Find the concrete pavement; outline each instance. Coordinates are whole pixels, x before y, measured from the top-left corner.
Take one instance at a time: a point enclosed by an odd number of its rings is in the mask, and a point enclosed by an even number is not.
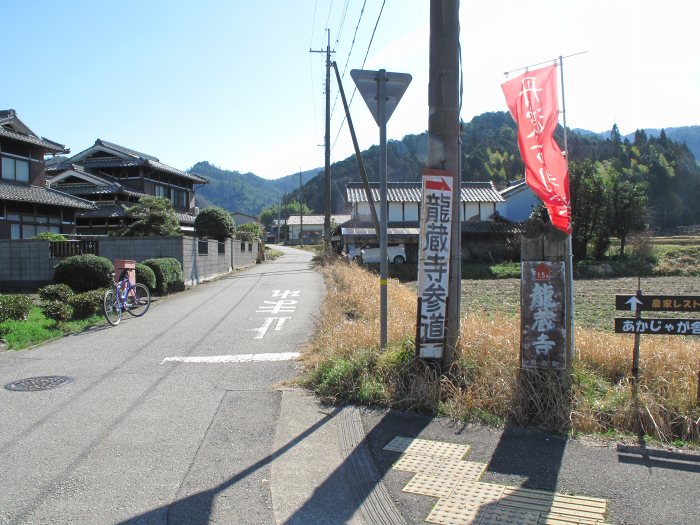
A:
[[[700,454],[597,441],[568,440],[547,434],[515,429],[495,430],[411,414],[380,410],[324,406],[308,393],[279,385],[300,371],[294,361],[196,364],[166,360],[173,357],[270,354],[298,350],[310,332],[323,293],[319,276],[310,268],[310,254],[284,247],[287,256],[166,300],[140,319],[128,320],[115,329],[100,329],[28,351],[0,353],[1,384],[23,377],[63,373],[77,378],[75,384],[39,393],[0,392],[0,523],[257,524],[356,525],[424,523],[429,514],[435,523],[594,523],[600,520],[562,521],[560,500],[531,491],[578,495],[606,501],[607,522],[622,524],[697,524]],[[412,455],[409,446],[417,440],[462,445],[468,452],[456,458],[457,482],[444,475],[445,458],[434,452]],[[431,478],[427,490],[410,490],[419,474]],[[442,499],[458,513],[430,514]],[[503,498],[507,485],[531,490]],[[530,507],[512,509],[523,494],[537,498],[524,503]],[[454,501],[461,494],[467,494],[469,502]],[[500,496],[477,496],[476,490]],[[492,506],[501,501],[508,509]]]

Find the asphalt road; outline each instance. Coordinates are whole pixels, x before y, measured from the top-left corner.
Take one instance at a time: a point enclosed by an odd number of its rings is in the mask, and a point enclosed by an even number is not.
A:
[[[311,254],[286,248],[286,256],[160,301],[143,318],[126,318],[119,326],[99,328],[25,351],[0,353],[0,384],[34,376],[63,375],[76,378],[72,384],[40,392],[15,392],[0,388],[0,523],[183,523],[230,523],[263,524],[276,523],[271,498],[269,457],[282,395],[275,385],[294,376],[299,365],[294,361],[229,362],[193,363],[183,358],[295,352],[309,335],[324,292],[321,276],[311,269]]]

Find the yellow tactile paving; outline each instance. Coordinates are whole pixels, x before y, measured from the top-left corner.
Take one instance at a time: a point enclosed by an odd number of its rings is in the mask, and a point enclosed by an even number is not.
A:
[[[406,492],[439,498],[426,521],[442,525],[576,525],[601,525],[605,523],[605,514],[607,510],[607,501],[603,499],[561,494],[553,492],[479,482],[487,465],[463,460],[469,449],[469,445],[462,445],[397,436],[384,449],[404,453],[392,468],[416,473],[403,490]]]
[[[462,461],[451,460],[447,459],[436,470],[433,475],[442,477],[460,479],[472,481],[477,481],[482,475],[487,465],[484,463],[479,463],[460,460]]]
[[[419,439],[415,439],[407,448],[405,452],[407,454],[428,456],[449,459],[459,460],[463,458],[469,450],[469,445],[464,445]]]
[[[405,492],[440,498],[448,496],[459,482],[459,480],[450,478],[439,477],[422,474],[416,474],[402,490]]]
[[[393,468],[397,470],[426,474],[431,475],[444,463],[445,459],[426,456],[420,456],[405,454],[394,464]]]

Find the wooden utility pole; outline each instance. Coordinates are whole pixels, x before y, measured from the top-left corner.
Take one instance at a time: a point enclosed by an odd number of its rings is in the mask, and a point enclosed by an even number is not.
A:
[[[335,52],[330,50],[330,30],[326,28],[327,34],[327,46],[325,50],[314,50],[310,49],[309,52],[316,53],[325,53],[326,57],[325,99],[325,136],[324,140],[325,146],[325,177],[324,184],[325,188],[324,225],[324,254],[330,254],[331,230],[331,177],[330,154],[330,82],[331,54]]]
[[[442,361],[443,369],[447,370],[454,360],[455,349],[460,331],[461,275],[461,228],[460,205],[461,182],[460,163],[460,124],[459,120],[460,92],[459,57],[459,0],[430,0],[430,60],[429,83],[429,126],[428,167],[448,171],[454,174],[452,202],[452,246],[450,260],[450,277],[448,297],[445,347]]]

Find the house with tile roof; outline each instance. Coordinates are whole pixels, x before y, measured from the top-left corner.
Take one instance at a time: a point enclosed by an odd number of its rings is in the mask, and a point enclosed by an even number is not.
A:
[[[196,186],[208,183],[207,179],[195,174],[179,170],[163,163],[156,157],[97,138],[92,146],[61,163],[46,169],[50,187],[72,195],[94,201],[97,209],[80,212],[76,218],[77,231],[81,234],[102,235],[115,231],[123,227],[127,221],[126,210],[144,196],[166,197],[172,203],[182,231],[193,231],[196,214],[195,199]]]
[[[24,124],[13,109],[0,110],[0,239],[28,239],[39,233],[46,232],[69,234],[75,233],[75,212],[91,212],[97,208],[89,200],[46,187],[46,168],[45,159],[47,155],[64,154],[70,152],[63,145],[39,136]]]
[[[519,225],[503,219],[497,208],[506,201],[491,182],[462,182],[460,197],[460,210],[463,256],[467,259],[478,259],[484,257],[499,258],[506,255],[501,248],[508,239],[519,233]],[[388,243],[391,245],[404,243],[409,261],[417,261],[421,197],[422,193],[421,182],[388,182],[387,187],[388,213]],[[346,185],[346,205],[351,211],[351,221],[341,228],[343,243],[347,246],[377,244],[372,222],[369,201],[363,184],[354,182]],[[379,182],[371,182],[370,187],[378,217],[380,217],[379,196]]]
[[[506,188],[500,190],[501,195],[504,199],[503,203],[497,205],[497,209],[502,217],[514,222],[520,222],[528,219],[536,207],[543,203],[533,192],[526,183],[524,179],[511,182]]]

